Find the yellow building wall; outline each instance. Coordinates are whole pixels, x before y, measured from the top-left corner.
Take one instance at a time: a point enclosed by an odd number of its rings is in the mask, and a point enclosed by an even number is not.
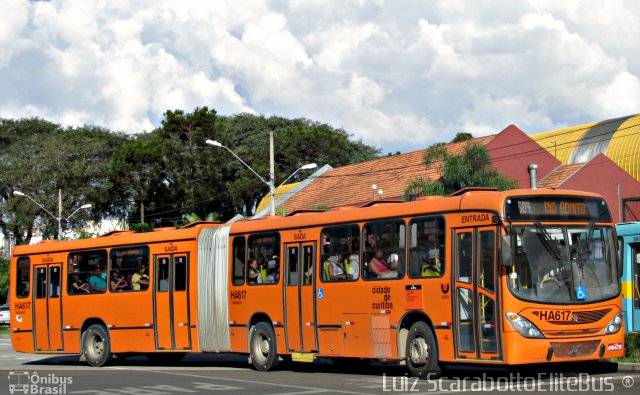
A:
[[[610,141],[605,154],[620,167],[635,178],[640,181],[640,113],[629,117],[618,126]],[[594,122],[576,126],[536,134],[529,136],[535,141],[558,159],[564,164],[568,164],[574,149],[591,127],[605,123],[605,122]],[[612,126],[619,123],[611,122]]]

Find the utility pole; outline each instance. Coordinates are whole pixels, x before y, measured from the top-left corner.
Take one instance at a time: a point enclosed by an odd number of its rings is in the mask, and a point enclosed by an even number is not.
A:
[[[59,189],[58,192],[58,215],[57,219],[58,225],[58,240],[62,240],[62,228],[61,224],[62,220],[62,204],[61,189]]]
[[[269,134],[270,156],[270,172],[269,177],[270,199],[270,215],[275,217],[275,181],[274,166],[275,168],[274,159],[274,150],[273,131],[270,131]]]

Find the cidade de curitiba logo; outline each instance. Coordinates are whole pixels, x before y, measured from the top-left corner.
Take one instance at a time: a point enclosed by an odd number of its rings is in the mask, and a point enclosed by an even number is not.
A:
[[[8,375],[9,389],[10,394],[20,393],[27,394],[41,394],[58,395],[67,393],[67,386],[73,383],[72,377],[68,376],[60,376],[53,373],[49,373],[45,375],[40,375],[36,372],[20,371],[10,371]]]

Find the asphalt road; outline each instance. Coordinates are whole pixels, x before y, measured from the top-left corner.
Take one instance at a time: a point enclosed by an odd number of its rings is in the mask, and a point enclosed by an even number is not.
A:
[[[529,366],[518,369],[498,369],[458,366],[450,366],[442,379],[429,381],[410,378],[404,368],[379,364],[362,365],[355,362],[338,365],[325,361],[308,364],[297,363],[287,364],[272,372],[259,372],[250,368],[246,357],[233,355],[188,354],[181,363],[171,366],[154,365],[142,356],[116,360],[110,367],[92,368],[80,361],[78,356],[52,356],[14,353],[8,338],[0,338],[0,393],[9,393],[12,388],[15,393],[123,395],[166,395],[212,393],[295,394],[333,393],[338,394],[374,394],[411,393],[444,394],[475,391],[485,393],[546,392],[550,393],[577,392],[592,394],[611,392],[618,394],[637,394],[640,389],[640,372],[616,372],[616,364],[602,363]]]

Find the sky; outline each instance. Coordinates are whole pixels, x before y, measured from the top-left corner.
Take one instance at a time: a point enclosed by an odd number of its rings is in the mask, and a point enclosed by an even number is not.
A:
[[[286,0],[175,1],[69,0],[50,1],[0,0],[0,118],[39,117],[68,126],[95,125],[132,133],[150,131],[159,125],[165,111],[179,109],[189,112],[204,105],[225,116],[241,113],[309,119],[342,128],[365,143],[381,148],[382,153],[423,149],[434,143],[448,141],[460,131],[479,136],[496,133],[513,123],[528,134],[640,113],[640,1],[545,0],[525,1],[501,0],[421,0],[370,1]]]

